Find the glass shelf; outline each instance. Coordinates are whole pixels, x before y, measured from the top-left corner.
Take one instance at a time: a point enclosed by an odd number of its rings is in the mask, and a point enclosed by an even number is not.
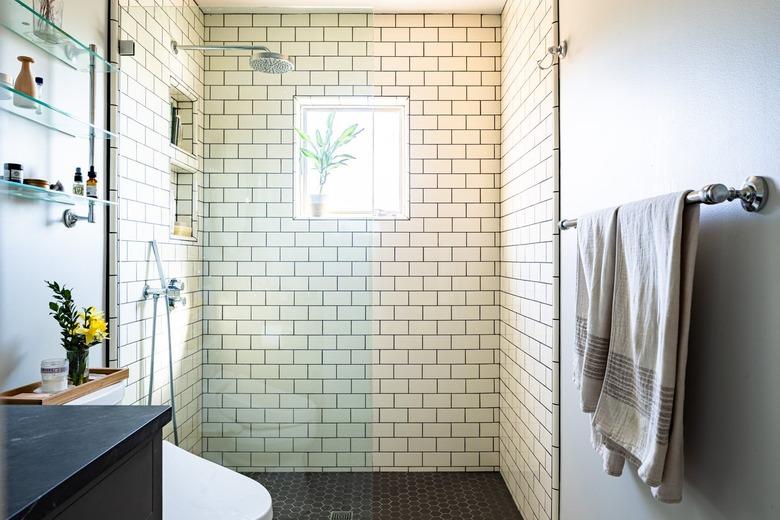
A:
[[[34,200],[71,206],[95,204],[108,206],[113,205],[117,203],[107,200],[90,198],[69,193],[56,191],[31,185],[22,184],[0,179],[0,194],[23,199]]]
[[[89,137],[91,128],[94,132],[96,138],[108,139],[117,137],[116,135],[103,129],[85,122],[66,112],[50,105],[45,102],[27,95],[0,82],[0,109],[57,131],[76,137]],[[32,106],[32,108],[19,107],[14,104],[15,97],[20,102]]]
[[[39,48],[77,70],[89,72],[90,57],[95,56],[96,72],[116,72],[119,68],[96,53],[90,50],[88,45],[81,42],[39,14],[29,5],[21,0],[0,0],[0,23],[8,29],[17,34]]]

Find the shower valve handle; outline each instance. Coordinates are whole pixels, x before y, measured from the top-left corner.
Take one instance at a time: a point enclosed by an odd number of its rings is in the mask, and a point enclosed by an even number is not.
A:
[[[169,279],[169,281],[166,293],[169,303],[171,307],[178,303],[185,305],[186,301],[181,294],[185,286],[184,282],[175,278]]]

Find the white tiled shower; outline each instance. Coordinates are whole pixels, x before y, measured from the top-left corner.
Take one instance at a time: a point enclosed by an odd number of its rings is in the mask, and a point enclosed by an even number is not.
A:
[[[555,323],[552,315],[556,160],[552,76],[536,69],[535,59],[552,40],[553,5],[548,1],[508,1],[502,15],[339,13],[252,14],[204,14],[196,5],[152,7],[122,0],[119,12],[122,34],[136,41],[137,56],[120,60],[129,77],[120,84],[120,141],[117,184],[123,201],[117,232],[119,252],[120,365],[131,367],[132,401],[141,402],[147,386],[151,304],[139,298],[144,281],[152,279],[146,240],[160,240],[167,272],[187,280],[189,305],[174,312],[178,422],[186,425],[184,447],[238,470],[330,471],[334,470],[451,471],[500,470],[525,518],[555,517]],[[410,220],[293,220],[293,96],[409,96],[410,113]],[[192,165],[202,180],[199,241],[183,242],[170,237],[170,159]],[[173,76],[201,98],[202,128],[191,158],[167,147],[168,89]],[[171,53],[169,40],[193,43],[260,43],[290,55],[297,70],[278,77],[250,71],[245,53]],[[155,400],[166,401],[165,377],[159,377]]]
[[[206,15],[205,22],[209,43],[264,42],[272,49],[295,56],[296,71],[280,76],[252,73],[243,55],[206,57],[205,199],[207,216],[205,336],[204,455],[238,469],[297,468],[493,469],[498,466],[497,307],[499,128],[499,16],[488,16],[332,14]],[[385,221],[293,219],[293,97],[340,95],[408,96],[410,109],[410,220]]]

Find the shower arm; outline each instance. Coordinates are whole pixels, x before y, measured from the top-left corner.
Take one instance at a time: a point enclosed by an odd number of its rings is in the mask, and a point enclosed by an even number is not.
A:
[[[229,44],[223,45],[180,45],[174,40],[170,43],[175,54],[180,50],[200,50],[204,51],[211,50],[217,51],[222,50],[243,50],[258,51],[271,52],[268,47],[261,45],[243,45],[237,44],[233,45]]]

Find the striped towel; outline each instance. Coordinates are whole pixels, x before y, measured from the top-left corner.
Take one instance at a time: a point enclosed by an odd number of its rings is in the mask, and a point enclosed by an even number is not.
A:
[[[580,405],[583,412],[594,413],[601,394],[610,342],[614,280],[617,208],[610,208],[582,216],[577,220],[577,252],[578,274],[576,280],[576,325],[575,334],[574,381],[580,393]],[[607,448],[598,432],[591,428],[591,442],[595,450],[602,455],[604,471],[613,476],[621,475],[624,464],[623,456]]]
[[[694,264],[698,238],[699,210],[697,205],[685,206],[685,193],[677,193],[628,204],[617,210],[615,272],[609,349],[601,394],[593,418],[593,427],[609,453],[622,455],[636,467],[639,477],[653,488],[653,495],[662,502],[679,502],[682,498],[683,458],[682,424],[685,374]]]
[[[577,252],[578,274],[576,280],[576,317],[574,371],[574,381],[580,392],[580,403],[582,411],[590,413],[594,412],[601,392],[607,361],[611,326],[615,260],[615,238],[617,215],[617,208],[612,208],[581,216],[577,222]]]

